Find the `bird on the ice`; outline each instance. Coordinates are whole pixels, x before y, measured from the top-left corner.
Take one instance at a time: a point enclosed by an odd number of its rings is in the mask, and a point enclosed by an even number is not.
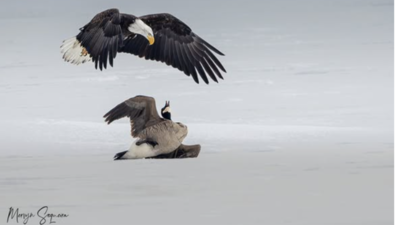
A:
[[[161,109],[162,118],[158,115],[154,98],[145,96],[136,96],[121,103],[104,115],[105,121],[109,124],[115,120],[125,117],[129,117],[131,125],[131,135],[135,140],[129,150],[119,153],[114,156],[114,160],[125,159],[136,159],[152,157],[159,155],[171,153],[179,147],[184,139],[187,135],[188,131],[187,127],[183,124],[178,122],[173,122],[171,119],[170,103],[166,102],[165,106]]]
[[[80,29],[80,33],[75,37],[65,40],[60,48],[65,61],[78,65],[90,61],[95,62],[95,68],[106,69],[108,64],[113,66],[115,58],[118,52],[130,53],[145,59],[159,61],[171,66],[183,72],[188,76],[192,76],[195,82],[199,83],[199,75],[207,85],[209,78],[218,83],[218,78],[223,79],[221,71],[226,72],[226,70],[214,54],[224,55],[224,54],[194,33],[190,27],[174,16],[166,13],[158,14],[154,14],[138,17],[128,14],[120,13],[118,9],[109,9],[98,14],[87,24]]]

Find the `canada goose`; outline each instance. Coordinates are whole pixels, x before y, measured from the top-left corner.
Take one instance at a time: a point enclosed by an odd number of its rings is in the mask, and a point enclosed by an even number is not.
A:
[[[156,156],[162,154],[167,154],[177,149],[181,144],[183,140],[187,135],[188,131],[186,126],[181,123],[171,121],[170,103],[166,102],[165,106],[162,108],[161,113],[164,118],[162,118],[158,115],[154,98],[145,96],[136,96],[121,103],[104,115],[105,121],[109,124],[115,120],[125,117],[129,117],[131,125],[131,134],[135,140],[129,150],[116,154],[114,158],[115,160],[122,159],[136,159]]]
[[[118,9],[108,9],[108,10],[98,13],[91,21],[80,29],[80,33],[76,36],[64,41],[61,48],[64,60],[77,65],[90,61],[95,62],[95,68],[106,69],[108,63],[113,67],[113,60],[119,52],[129,53],[150,60],[160,61],[183,72],[188,76],[192,76],[195,82],[199,83],[198,73],[205,83],[209,83],[207,76],[218,83],[217,77],[223,79],[220,70],[226,72],[226,70],[213,53],[224,55],[224,54],[194,33],[191,28],[174,16],[166,13],[158,14],[154,14],[137,17],[133,15],[120,13]]]

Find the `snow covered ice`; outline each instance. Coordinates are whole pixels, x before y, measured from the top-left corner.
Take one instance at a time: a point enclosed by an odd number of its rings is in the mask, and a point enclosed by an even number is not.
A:
[[[25,212],[35,212],[46,204],[53,213],[67,213],[70,217],[57,220],[57,224],[189,224],[359,225],[393,224],[393,107],[393,1],[331,0],[277,1],[212,0],[194,1],[86,1],[21,0],[0,2],[0,103],[0,221],[5,222],[10,206]],[[74,66],[63,61],[59,48],[63,40],[70,38],[98,12],[112,7],[137,15],[165,12],[173,14],[189,25],[196,33],[227,55],[219,58],[228,72],[220,83],[198,84],[177,70],[157,62],[146,61],[127,54],[118,54],[113,67],[101,72],[90,63]],[[190,131],[184,143],[203,145],[199,158],[183,160],[144,160],[112,162],[114,154],[127,149],[132,142],[127,118],[108,126],[101,117],[118,103],[139,94],[154,96],[159,110],[167,99],[171,101],[172,119],[186,124]],[[39,224],[36,217],[27,224]]]

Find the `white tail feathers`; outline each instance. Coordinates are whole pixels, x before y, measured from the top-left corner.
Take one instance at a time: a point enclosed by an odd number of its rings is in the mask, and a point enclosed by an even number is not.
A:
[[[73,64],[78,65],[92,60],[91,56],[75,37],[65,40],[61,46],[61,53],[63,54],[63,58],[64,60]]]
[[[138,146],[136,143],[139,139],[136,139],[132,144],[130,148],[122,157],[124,159],[137,159],[151,157],[155,156],[159,154],[159,150],[150,145],[146,143],[144,143]]]

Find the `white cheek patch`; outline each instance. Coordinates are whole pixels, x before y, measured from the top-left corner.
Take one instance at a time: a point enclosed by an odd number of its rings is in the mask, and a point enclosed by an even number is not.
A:
[[[61,46],[61,53],[63,54],[63,58],[64,60],[73,64],[78,65],[92,60],[90,55],[86,50],[75,37],[65,40]]]
[[[163,110],[163,113],[167,112],[171,113],[171,110],[169,106],[167,107]]]

